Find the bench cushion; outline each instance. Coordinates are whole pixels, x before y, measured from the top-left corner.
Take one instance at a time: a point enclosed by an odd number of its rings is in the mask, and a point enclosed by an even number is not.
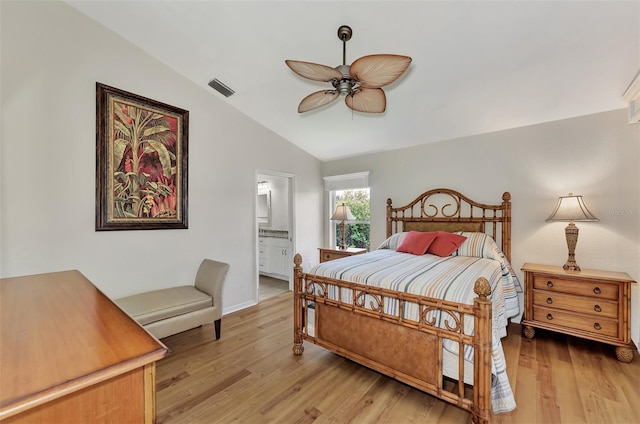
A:
[[[208,295],[200,291],[193,286],[188,285],[152,291],[117,299],[114,302],[134,319],[142,325],[144,325],[161,320],[195,311],[213,306],[213,299]]]

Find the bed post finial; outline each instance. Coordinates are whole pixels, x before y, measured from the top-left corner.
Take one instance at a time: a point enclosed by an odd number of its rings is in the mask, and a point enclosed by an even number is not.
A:
[[[474,287],[474,291],[480,298],[481,299],[486,300],[486,299],[491,293],[491,287],[487,279],[483,277],[481,277],[475,282]]]
[[[508,202],[511,200],[511,194],[508,192],[504,192],[502,198],[503,201]]]
[[[391,219],[392,215],[392,200],[391,198],[387,198],[386,215],[386,236],[387,238],[391,236],[392,234],[392,223]]]
[[[296,253],[293,261],[296,267],[297,268],[301,267],[302,261],[301,255],[298,253]]]

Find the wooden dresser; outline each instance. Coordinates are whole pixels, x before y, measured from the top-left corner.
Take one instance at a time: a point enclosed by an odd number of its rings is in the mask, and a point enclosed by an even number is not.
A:
[[[525,278],[525,309],[523,323],[525,337],[534,338],[536,328],[545,329],[609,344],[616,346],[616,357],[623,362],[631,362],[636,348],[630,336],[630,302],[631,284],[636,283],[627,273],[584,269],[580,271],[568,271],[559,266],[532,264],[527,263],[522,268]]]
[[[349,256],[366,253],[368,251],[363,248],[349,248],[345,249],[335,248],[319,248],[319,259],[320,263],[329,261]]]
[[[1,308],[0,313],[0,420],[1,424],[18,423],[153,423],[155,419],[155,362],[167,355],[167,348],[130,318],[78,271],[64,271],[55,273],[0,279]]]

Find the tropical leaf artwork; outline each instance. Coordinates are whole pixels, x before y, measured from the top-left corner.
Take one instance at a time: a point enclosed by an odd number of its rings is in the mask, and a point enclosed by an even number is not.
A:
[[[112,107],[113,139],[111,161],[113,165],[112,185],[113,195],[113,218],[175,218],[177,214],[177,186],[178,182],[177,169],[177,118],[131,103],[113,101]]]

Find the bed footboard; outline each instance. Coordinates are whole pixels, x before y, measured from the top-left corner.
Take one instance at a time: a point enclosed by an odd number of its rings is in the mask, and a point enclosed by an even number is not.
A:
[[[481,277],[475,284],[474,291],[478,296],[472,305],[457,303],[343,281],[304,273],[301,266],[303,258],[297,253],[294,258],[294,342],[292,350],[296,356],[304,352],[303,341],[307,340],[340,355],[432,395],[470,411],[474,423],[489,423],[491,411],[491,386],[492,304],[487,297],[491,292],[489,282]],[[452,390],[445,389],[444,358],[444,342],[459,352],[464,352],[465,346],[474,346],[472,395],[464,381],[465,371],[464,355],[457,355],[457,382]],[[391,313],[385,307],[390,301],[398,304],[397,312]],[[468,325],[471,318],[474,325],[473,335],[468,327],[465,333],[465,320]],[[416,313],[419,319],[406,318]],[[314,313],[308,314],[311,307]]]

